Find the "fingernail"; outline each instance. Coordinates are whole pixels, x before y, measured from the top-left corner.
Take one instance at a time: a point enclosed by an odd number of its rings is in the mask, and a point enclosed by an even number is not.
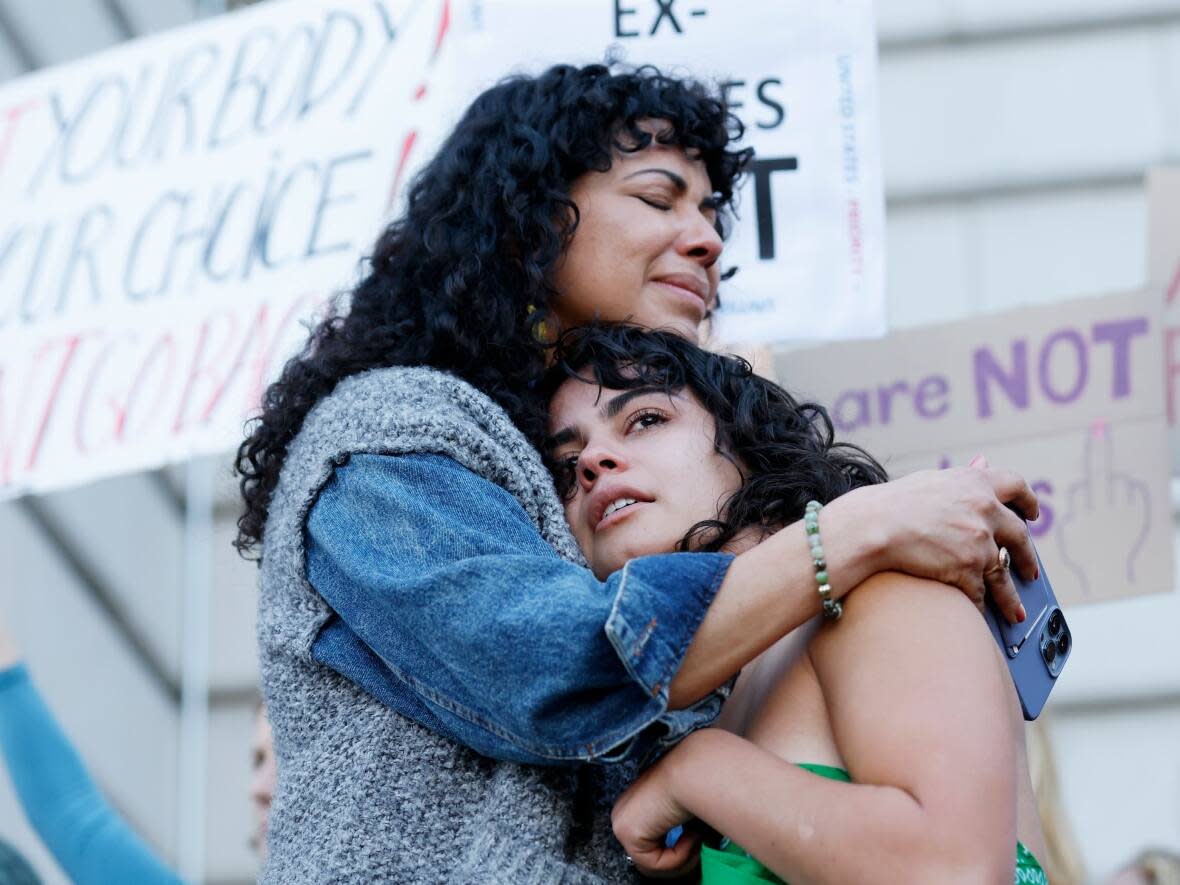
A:
[[[1025,607],[1021,604],[1018,611],[1018,615],[1017,622],[1022,623],[1026,620],[1027,616]]]

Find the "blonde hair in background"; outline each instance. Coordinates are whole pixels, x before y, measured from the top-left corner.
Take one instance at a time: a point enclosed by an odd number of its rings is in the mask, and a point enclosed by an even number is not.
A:
[[[1150,885],[1180,885],[1180,855],[1164,849],[1146,849],[1139,854],[1129,867],[1140,876],[1141,881]]]
[[[1083,885],[1085,878],[1085,868],[1062,801],[1059,779],[1046,716],[1042,715],[1037,721],[1028,723],[1026,733],[1029,768],[1046,842],[1047,857],[1039,858],[1052,885]]]

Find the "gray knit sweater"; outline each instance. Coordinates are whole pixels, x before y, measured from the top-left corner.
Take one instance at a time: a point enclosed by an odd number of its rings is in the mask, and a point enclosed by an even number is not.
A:
[[[446,455],[514,494],[543,537],[567,560],[583,562],[541,459],[500,407],[475,389],[450,375],[424,368],[377,369],[346,379],[311,412],[289,449],[269,510],[264,539],[259,624],[263,686],[275,738],[280,779],[270,818],[265,882],[509,883],[513,885],[634,881],[608,825],[610,803],[624,785],[629,772],[595,766],[582,769],[581,788],[596,804],[591,833],[568,842],[579,776],[567,769],[532,767],[492,760],[438,735],[386,707],[311,656],[312,643],[331,611],[306,579],[304,533],[308,513],[335,468],[352,453],[434,453]],[[567,845],[574,845],[572,860],[566,861]]]

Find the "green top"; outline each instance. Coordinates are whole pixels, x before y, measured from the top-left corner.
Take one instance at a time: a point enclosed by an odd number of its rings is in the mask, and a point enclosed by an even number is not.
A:
[[[788,885],[785,881],[735,843],[725,838],[718,850],[706,846],[701,849],[701,885],[755,885],[759,883],[772,883],[776,885]],[[1049,885],[1049,880],[1036,858],[1021,842],[1016,844],[1016,861],[1014,885]],[[848,771],[837,767],[804,763],[800,763],[799,767],[829,779],[845,782],[852,782]]]

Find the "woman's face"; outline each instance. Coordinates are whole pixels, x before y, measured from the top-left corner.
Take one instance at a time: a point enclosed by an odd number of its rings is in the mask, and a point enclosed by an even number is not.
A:
[[[716,518],[725,499],[740,488],[742,480],[737,467],[715,449],[715,421],[687,390],[670,396],[661,390],[646,388],[618,391],[571,378],[558,389],[550,404],[551,457],[572,471],[565,513],[577,541],[595,574],[602,579],[636,556],[672,552],[688,530],[702,520]]]
[[[617,152],[609,171],[586,173],[572,183],[571,198],[580,211],[580,222],[571,243],[555,269],[552,282],[560,294],[552,308],[562,329],[597,321],[628,322],[652,328],[668,328],[696,341],[700,322],[716,302],[722,241],[715,228],[717,209],[704,162],[690,158],[682,148],[653,141],[647,148],[632,152]],[[654,122],[640,125],[646,132],[658,133],[658,125]]]

